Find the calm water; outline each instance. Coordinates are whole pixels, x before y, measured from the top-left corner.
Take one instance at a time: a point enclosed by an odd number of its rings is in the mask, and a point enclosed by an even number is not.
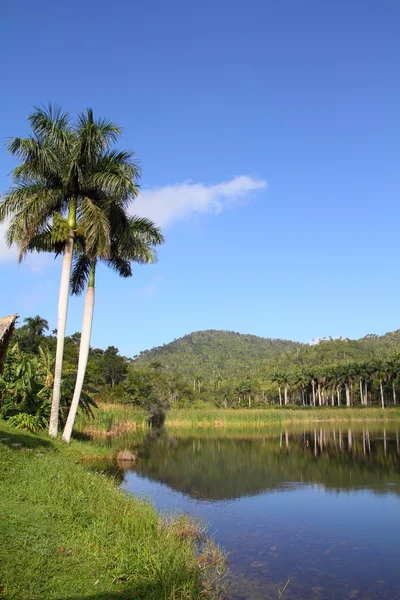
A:
[[[124,485],[130,492],[151,498],[158,509],[182,510],[205,520],[215,538],[229,553],[229,599],[277,600],[279,590],[290,580],[283,596],[284,600],[329,599],[400,599],[400,456],[399,433],[395,428],[378,429],[371,427],[351,428],[344,426],[248,434],[226,437],[219,432],[182,436],[173,433],[149,434],[140,448],[141,461],[136,469],[125,473]]]

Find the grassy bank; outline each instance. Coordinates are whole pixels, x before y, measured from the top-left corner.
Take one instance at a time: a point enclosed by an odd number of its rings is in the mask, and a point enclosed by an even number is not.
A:
[[[105,455],[109,450],[93,443],[74,441],[69,448],[44,436],[36,436],[18,432],[0,421],[0,478],[1,482],[0,523],[0,597],[10,600],[76,600],[84,598],[89,600],[136,599],[173,600],[215,597],[221,556],[209,540],[201,542],[199,528],[182,516],[170,522],[160,517],[150,504],[122,492],[110,477],[91,471],[81,460]]]
[[[166,426],[170,428],[246,428],[257,428],[276,425],[287,425],[299,423],[331,422],[400,421],[400,408],[390,408],[384,409],[372,407],[343,408],[333,407],[289,407],[283,408],[248,409],[219,409],[215,408],[193,409],[173,409],[167,415]],[[94,420],[83,418],[78,422],[79,429],[92,435],[105,434],[111,435],[147,428],[147,417],[144,412],[127,406],[115,404],[103,404],[96,410]]]

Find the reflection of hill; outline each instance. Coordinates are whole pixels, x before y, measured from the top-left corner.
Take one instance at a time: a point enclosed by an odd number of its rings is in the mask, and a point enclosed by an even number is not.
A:
[[[367,431],[351,432],[344,430],[321,430],[298,434],[294,433],[270,434],[262,440],[203,439],[195,438],[181,439],[165,434],[157,438],[148,438],[140,450],[142,458],[136,469],[138,474],[167,485],[173,489],[199,499],[210,500],[232,499],[280,489],[298,483],[317,483],[336,491],[366,488],[377,493],[389,492],[400,494],[400,468],[399,443],[395,436],[383,435],[379,437],[369,435]]]

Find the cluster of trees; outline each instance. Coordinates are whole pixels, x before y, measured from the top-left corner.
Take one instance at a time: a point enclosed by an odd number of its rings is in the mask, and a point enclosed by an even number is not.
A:
[[[28,138],[12,138],[7,149],[21,161],[12,173],[13,185],[0,202],[0,223],[9,219],[6,242],[18,245],[20,261],[29,251],[50,252],[63,257],[58,309],[58,319],[49,428],[50,435],[57,435],[59,423],[64,372],[63,363],[69,293],[80,294],[86,289],[85,303],[76,380],[62,439],[69,441],[83,388],[89,352],[94,307],[96,267],[100,261],[124,278],[132,275],[131,262],[151,263],[156,260],[154,247],[164,241],[160,231],[150,220],[129,216],[127,209],[138,194],[137,180],[141,174],[133,152],[117,150],[114,146],[121,133],[120,127],[103,119],[95,119],[91,109],[80,115],[73,124],[68,115],[51,107],[47,109],[37,110],[29,117],[32,133]]]
[[[48,322],[38,315],[24,319],[24,324],[15,330],[12,345],[7,355],[3,373],[0,377],[0,417],[5,418],[15,425],[35,432],[48,425],[50,416],[57,341],[55,329],[48,336],[44,333],[49,330]],[[106,350],[90,349],[85,381],[81,394],[80,407],[86,413],[91,414],[101,390],[110,390],[119,385],[126,378],[128,367],[127,360],[120,355],[117,348],[110,346]],[[65,338],[62,382],[60,398],[60,423],[65,424],[69,412],[71,399],[75,386],[79,357],[81,333],[75,333]]]

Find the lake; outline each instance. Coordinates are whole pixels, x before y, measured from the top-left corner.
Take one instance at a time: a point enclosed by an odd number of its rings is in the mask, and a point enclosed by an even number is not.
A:
[[[174,431],[150,432],[139,447],[140,460],[135,470],[125,472],[123,485],[127,491],[150,498],[159,510],[180,510],[205,520],[214,539],[229,552],[228,599],[277,600],[280,591],[288,584],[282,596],[285,600],[321,599],[400,600],[400,447],[398,426],[361,425],[356,427],[342,424],[335,426],[306,426],[281,430],[236,431],[214,430],[183,433]]]

